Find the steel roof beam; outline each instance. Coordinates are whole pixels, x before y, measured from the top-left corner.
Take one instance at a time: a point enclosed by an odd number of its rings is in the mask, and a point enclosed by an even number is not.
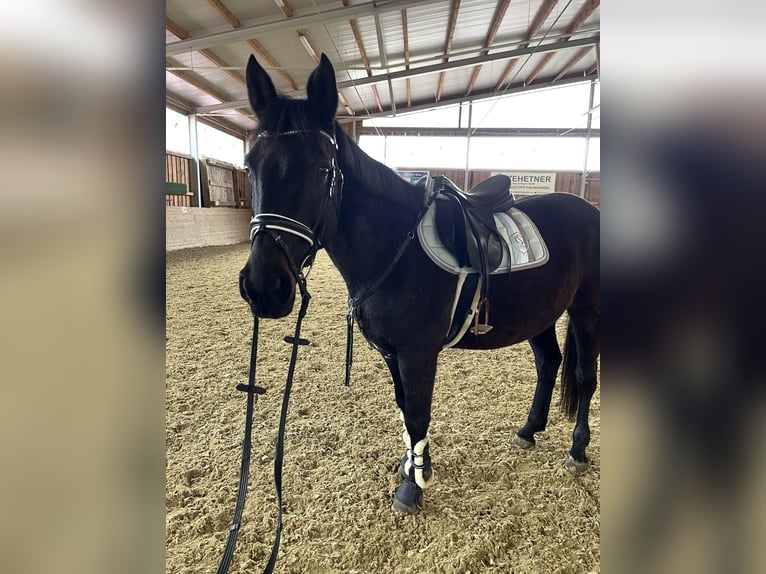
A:
[[[500,60],[534,52],[540,54],[568,48],[575,48],[596,45],[600,42],[600,36],[594,36],[590,38],[584,38],[567,42],[561,42],[505,52],[461,60],[456,60],[419,68],[412,68],[388,74],[380,74],[351,81],[338,82],[338,89],[347,88],[391,80],[395,80],[459,68]],[[248,105],[248,100],[238,100],[225,104],[215,104],[208,106],[201,106],[196,110],[201,113],[214,112]],[[474,96],[466,96],[459,100],[448,100],[454,103],[458,101],[463,102],[470,100]],[[492,90],[492,94],[500,95],[499,91]],[[372,115],[388,115],[386,113]]]
[[[338,82],[338,89],[380,82],[405,78],[437,72],[444,70],[473,66],[477,64],[521,56],[531,53],[545,53],[570,48],[598,45],[600,41],[600,36],[585,38],[501,52],[489,55],[450,61],[448,62],[385,74],[380,74],[348,81]],[[216,105],[200,107],[197,111],[204,112],[217,111],[247,105],[247,100],[242,100],[226,105]],[[473,98],[467,96],[458,101],[467,101]],[[492,94],[499,95],[498,91],[493,90]]]
[[[414,102],[411,108],[407,110],[407,113],[411,112],[424,111],[441,107],[457,104],[468,101],[478,101],[484,99],[501,97],[543,89],[551,87],[562,87],[567,85],[581,83],[593,80],[598,80],[597,76],[585,76],[581,73],[577,73],[570,77],[563,78],[554,82],[553,78],[549,78],[542,82],[536,83],[530,86],[520,85],[516,87],[507,88],[500,92],[491,89],[486,91],[476,92],[469,96],[460,96],[453,98],[444,99],[437,103],[432,100],[420,102]],[[382,113],[373,113],[366,116],[357,115],[352,118],[337,117],[339,122],[354,120],[361,120],[373,117],[383,117],[389,115],[386,111]]]
[[[399,79],[476,65],[477,64],[521,56],[532,53],[541,54],[571,48],[597,45],[600,41],[600,35],[591,37],[523,48],[500,52],[483,56],[479,56],[413,68],[387,74],[380,74],[354,80],[339,82],[338,87],[348,87],[352,85],[358,86],[367,84]]]
[[[470,131],[471,137],[576,137],[583,138],[588,135],[588,130],[583,128],[574,129],[560,128],[462,128],[446,127],[442,128],[428,127],[403,127],[381,126],[369,127],[363,126],[357,128],[357,135],[415,136],[428,137],[448,136],[457,137],[466,137]],[[590,137],[595,138],[600,138],[600,129],[590,129]]]
[[[334,2],[321,5],[307,14],[290,18],[244,26],[230,31],[216,33],[171,43],[166,45],[166,56],[172,55],[250,39],[264,33],[288,29],[297,29],[316,23],[352,19],[375,14],[382,14],[403,9],[438,3],[444,0],[391,0],[379,6],[374,2],[370,2],[334,8]]]

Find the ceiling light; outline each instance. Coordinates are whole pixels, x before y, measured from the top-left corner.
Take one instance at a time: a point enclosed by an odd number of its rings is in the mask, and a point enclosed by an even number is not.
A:
[[[319,62],[319,58],[314,49],[307,38],[302,32],[298,32],[298,36],[300,41],[308,53],[314,60],[315,62]]]

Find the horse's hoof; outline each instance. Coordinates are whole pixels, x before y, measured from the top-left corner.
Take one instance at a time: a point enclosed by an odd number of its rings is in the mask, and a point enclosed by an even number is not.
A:
[[[572,475],[577,476],[584,474],[587,468],[587,461],[578,461],[573,458],[571,454],[568,454],[564,466]]]
[[[400,513],[407,514],[414,514],[420,511],[423,507],[423,491],[416,483],[409,481],[405,481],[395,493],[393,503],[393,510]]]
[[[511,444],[520,448],[524,450],[528,450],[532,449],[535,445],[535,440],[530,441],[525,439],[521,437],[516,433],[513,439],[512,438]]]

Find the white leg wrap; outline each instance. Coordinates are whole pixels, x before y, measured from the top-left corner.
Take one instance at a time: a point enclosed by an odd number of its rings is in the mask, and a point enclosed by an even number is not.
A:
[[[433,475],[430,475],[427,482],[424,477],[424,452],[426,447],[429,443],[429,435],[427,434],[425,438],[416,443],[413,448],[411,442],[411,438],[406,427],[404,414],[400,409],[400,417],[403,428],[402,439],[407,449],[407,459],[404,465],[404,471],[408,476],[410,471],[414,466],[415,470],[414,474],[416,484],[425,490]]]
[[[407,430],[404,420],[404,414],[400,409],[399,413],[403,428],[402,439],[407,449],[407,459],[404,468],[405,474],[409,474],[410,469],[412,465],[412,448],[410,436]]]
[[[410,460],[415,469],[414,475],[416,484],[424,489],[427,487],[427,483],[423,476],[424,462],[423,454],[427,445],[429,444],[429,437],[427,434],[426,437],[415,444],[412,450],[408,452]],[[431,476],[428,482],[430,482]]]
[[[411,440],[404,421],[404,414],[400,409],[400,420],[401,418],[403,428],[402,439],[408,450],[412,448],[411,444]]]

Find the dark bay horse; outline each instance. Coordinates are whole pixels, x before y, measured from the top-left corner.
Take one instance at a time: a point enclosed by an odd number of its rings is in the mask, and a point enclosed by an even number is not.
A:
[[[266,72],[251,55],[246,72],[249,101],[260,125],[246,159],[252,183],[254,217],[251,226],[251,254],[240,274],[240,292],[257,317],[280,318],[290,314],[295,300],[297,275],[318,248],[325,248],[346,282],[356,321],[365,338],[381,353],[390,370],[404,427],[403,438],[407,448],[398,470],[404,481],[395,495],[394,508],[403,512],[416,512],[423,506],[423,490],[432,475],[428,436],[437,359],[448,329],[458,278],[434,265],[411,232],[424,207],[425,186],[409,184],[388,168],[367,156],[344,132],[335,120],[338,98],[334,68],[324,54],[307,82],[307,100],[294,100],[279,95]],[[492,277],[489,288],[494,329],[480,336],[467,332],[454,347],[469,349],[494,349],[529,340],[535,357],[537,385],[528,419],[511,442],[525,449],[535,445],[534,434],[546,428],[553,388],[562,359],[562,409],[576,424],[566,466],[576,475],[586,470],[585,450],[590,441],[589,408],[597,383],[597,359],[599,352],[599,211],[581,198],[569,194],[557,193],[520,199],[515,205],[532,219],[547,244],[550,260],[540,267]],[[556,338],[555,322],[566,311],[569,316],[563,358]]]

